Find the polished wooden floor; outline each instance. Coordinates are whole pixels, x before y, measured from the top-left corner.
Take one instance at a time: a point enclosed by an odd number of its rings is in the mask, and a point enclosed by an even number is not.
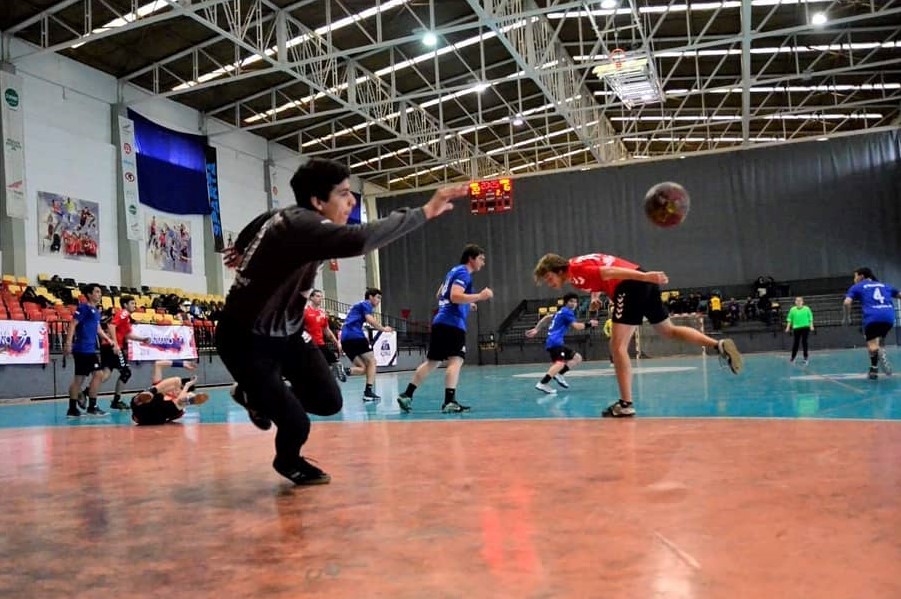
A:
[[[501,597],[898,599],[901,593],[901,422],[895,420],[900,381],[843,379],[791,382],[803,373],[785,369],[777,373],[786,392],[797,391],[809,411],[816,395],[818,411],[803,418],[642,418],[627,422],[568,416],[565,407],[592,401],[599,412],[613,379],[571,377],[572,391],[548,402],[520,376],[526,369],[471,369],[462,389],[489,389],[494,379],[506,381],[508,418],[498,416],[480,421],[478,400],[470,417],[378,418],[378,410],[391,411],[388,399],[378,408],[362,408],[350,384],[345,421],[316,422],[305,453],[334,477],[330,485],[296,489],[271,471],[272,433],[261,433],[236,414],[222,391],[184,423],[139,429],[112,418],[87,421],[88,427],[51,419],[47,426],[0,428],[0,597],[342,597],[441,598]],[[844,418],[831,397],[844,388],[846,405],[889,416],[886,420]],[[728,376],[708,371],[711,402],[731,397]],[[14,410],[65,410],[63,404],[0,407],[0,419],[8,423],[22,416]],[[440,393],[437,378],[416,395],[424,410]],[[546,417],[517,418],[519,404],[548,407]],[[702,375],[699,369],[665,374],[690,386]],[[654,374],[648,371],[643,382],[648,406],[653,404]],[[405,383],[403,375],[378,381],[385,388]],[[751,356],[748,370],[773,370]],[[512,385],[526,389],[510,397]]]

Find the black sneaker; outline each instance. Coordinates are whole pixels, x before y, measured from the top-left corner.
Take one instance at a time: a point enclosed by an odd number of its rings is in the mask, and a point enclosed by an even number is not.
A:
[[[67,413],[67,417],[81,417],[82,413],[77,407],[73,406],[68,409]]]
[[[868,374],[868,378],[871,380],[876,380],[878,377],[878,367],[876,366],[871,366],[869,369]]]
[[[86,395],[84,391],[80,391],[78,396],[76,400],[78,407],[83,410],[87,408],[87,399]]]
[[[400,394],[396,399],[401,411],[405,413],[411,412],[412,408],[412,404],[413,398],[405,395],[406,394]]]
[[[369,393],[364,393],[361,399],[365,402],[376,402],[382,400],[381,396],[378,395],[373,392]]]
[[[87,408],[86,413],[92,416],[106,416],[108,413],[100,408],[100,407],[95,405]]]
[[[625,403],[620,399],[606,408],[602,413],[602,417],[622,418],[629,417],[634,417],[636,413],[632,402]]]
[[[337,379],[341,382],[347,382],[347,376],[345,372],[343,367],[339,364],[335,364],[333,368]]]
[[[883,372],[887,376],[892,376],[893,372],[891,364],[888,359],[885,349],[881,349],[879,355],[879,365]]]
[[[116,410],[129,410],[131,407],[120,399],[115,399],[110,403],[110,408]]]
[[[326,484],[330,482],[330,476],[315,466],[302,457],[298,457],[298,460],[289,465],[281,464],[277,458],[273,463],[273,468],[280,474],[291,481],[296,485],[300,486]]]
[[[251,421],[255,426],[261,430],[269,430],[272,425],[271,419],[261,412],[251,407],[245,395],[236,382],[230,389],[230,394],[234,401],[240,405],[246,410]]]
[[[455,401],[445,402],[440,410],[444,413],[460,413],[470,411],[470,407],[461,404],[454,400]]]

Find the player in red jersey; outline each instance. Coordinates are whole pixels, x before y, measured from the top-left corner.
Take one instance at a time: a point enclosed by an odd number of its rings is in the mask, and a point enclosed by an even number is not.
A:
[[[314,344],[318,347],[335,374],[336,378],[342,382],[346,382],[346,374],[338,358],[342,351],[341,344],[329,326],[329,318],[327,312],[321,308],[323,294],[321,290],[315,289],[311,292],[304,314],[304,328],[310,335]],[[337,355],[325,344],[325,335],[337,347]]]
[[[661,298],[660,285],[668,283],[668,276],[662,271],[644,272],[638,265],[614,256],[605,254],[590,254],[573,258],[568,260],[556,254],[546,254],[539,261],[534,270],[535,282],[543,282],[553,288],[561,288],[566,282],[576,288],[592,292],[592,310],[600,307],[600,292],[610,297],[613,324],[610,347],[621,397],[601,414],[606,417],[625,417],[634,416],[631,387],[631,364],[628,353],[629,342],[645,316],[660,335],[715,349],[736,375],[742,370],[742,357],[731,339],[716,340],[690,327],[673,325]]]
[[[102,375],[101,383],[106,381],[110,376],[113,370],[119,370],[119,376],[116,382],[114,397],[111,403],[111,408],[123,410],[130,408],[121,398],[122,391],[132,375],[127,358],[127,343],[129,339],[144,342],[150,339],[133,333],[131,313],[136,309],[136,303],[133,297],[125,295],[119,298],[121,309],[115,312],[109,321],[104,324],[110,339],[115,341],[115,345],[107,344],[101,341],[100,351]]]

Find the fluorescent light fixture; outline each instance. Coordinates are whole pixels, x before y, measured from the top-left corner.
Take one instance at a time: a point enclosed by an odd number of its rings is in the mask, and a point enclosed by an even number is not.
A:
[[[818,136],[817,141],[825,142],[823,141],[828,141],[829,138],[827,137],[819,137]]]
[[[751,47],[750,54],[764,55],[804,53],[844,52],[858,50],[891,49],[901,49],[901,42],[895,41],[887,41],[883,42],[862,42],[827,44],[814,44],[808,45]],[[706,57],[725,56],[740,56],[742,52],[741,48],[714,48],[709,49],[678,51],[669,51],[664,49],[653,53],[654,58]],[[580,62],[590,61],[592,62],[609,60],[609,56],[605,54],[596,54],[594,55],[575,55],[572,60]]]
[[[516,115],[511,122],[514,126],[519,127],[524,125],[525,121],[520,115]]]
[[[601,4],[601,8],[607,10],[616,9],[619,4],[619,0],[602,0]]]
[[[423,44],[428,47],[433,47],[437,45],[438,38],[434,32],[429,31],[424,34],[422,40]]]
[[[734,9],[740,8],[742,4],[741,0],[727,0],[723,1],[695,1],[685,4],[642,6],[637,7],[639,14],[657,14],[695,12]],[[603,17],[617,14],[630,15],[632,9],[615,6],[605,6],[606,1],[601,3],[601,10],[578,10],[548,13],[547,18],[554,20],[573,18],[584,18],[590,15]],[[796,5],[803,4],[828,3],[834,0],[751,0],[751,6],[756,7],[763,7],[780,5]]]
[[[154,1],[139,7],[133,12],[129,12],[122,17],[110,21],[99,28],[94,29],[83,37],[90,35],[104,32],[108,30],[120,27],[161,10],[170,5],[164,0],[154,0]],[[83,46],[86,42],[83,42],[72,45],[73,49]]]
[[[829,20],[824,12],[815,12],[811,17],[811,24],[815,26],[821,26],[825,24]]]

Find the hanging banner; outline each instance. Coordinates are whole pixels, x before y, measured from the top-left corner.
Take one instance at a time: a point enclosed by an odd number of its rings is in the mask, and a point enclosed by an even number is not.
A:
[[[17,364],[46,364],[49,360],[49,352],[48,329],[46,323],[41,321],[20,321],[0,320],[0,365]]]
[[[123,198],[125,213],[126,234],[128,240],[137,241],[143,239],[140,215],[140,210],[137,174],[134,123],[126,117],[118,116],[119,128],[119,149],[121,173],[123,188]]]
[[[24,132],[24,112],[22,104],[22,92],[23,82],[22,77],[0,70],[0,119],[3,141],[3,175],[6,198],[6,216],[23,220],[27,218],[25,179]]]
[[[377,366],[395,366],[397,362],[397,333],[393,331],[389,333],[385,332],[375,332],[370,329],[371,341],[371,346],[376,358]]]
[[[132,361],[171,360],[190,360],[198,357],[193,327],[185,326],[172,326],[141,324],[135,324],[132,331],[142,337],[150,337],[150,342],[139,342],[129,339],[128,352],[128,358]]]
[[[221,253],[225,248],[221,220],[219,194],[218,179],[217,156],[216,148],[206,145],[205,152],[208,197],[210,208],[210,219],[213,237],[214,237],[214,252]]]
[[[278,172],[278,168],[273,162],[267,163],[269,185],[270,184],[271,209],[277,210],[284,206],[284,191],[281,186]]]

